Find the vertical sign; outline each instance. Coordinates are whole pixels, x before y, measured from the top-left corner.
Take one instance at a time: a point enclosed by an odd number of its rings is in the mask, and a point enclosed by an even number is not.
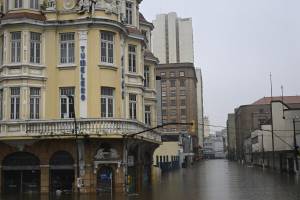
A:
[[[88,47],[87,40],[87,31],[80,31],[79,34],[79,43],[80,51],[79,49],[80,67],[80,71],[79,69],[80,75],[79,79],[80,83],[80,118],[87,118],[87,57],[88,59],[87,50],[87,45]]]

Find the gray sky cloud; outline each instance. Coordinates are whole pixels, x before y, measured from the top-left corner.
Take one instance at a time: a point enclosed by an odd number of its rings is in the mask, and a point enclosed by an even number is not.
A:
[[[270,96],[269,73],[272,72],[274,85],[274,95],[281,95],[280,85],[284,85],[285,95],[300,95],[299,79],[300,69],[300,14],[299,10],[300,4],[300,0],[184,0],[144,0],[141,6],[141,11],[150,22],[154,19],[156,14],[174,11],[181,17],[192,17],[193,21],[195,49],[195,65],[202,68],[204,85],[205,114],[209,116],[212,124],[219,125],[225,125],[226,121],[227,113],[233,112],[234,108],[240,105],[251,103],[264,96]]]

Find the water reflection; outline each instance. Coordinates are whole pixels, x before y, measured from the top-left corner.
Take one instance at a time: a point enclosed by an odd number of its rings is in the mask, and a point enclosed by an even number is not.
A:
[[[88,195],[74,196],[70,195],[58,197],[50,197],[47,195],[38,196],[28,195],[22,197],[10,196],[1,197],[1,200],[14,200],[18,199],[27,200],[35,200],[39,199],[46,200],[129,200],[165,200],[169,199],[174,200],[284,200],[300,200],[300,185],[296,177],[283,174],[275,173],[260,169],[242,166],[236,163],[230,162],[223,160],[212,160],[210,161],[205,161],[195,165],[190,168],[176,171],[163,175],[161,180],[154,182],[151,188],[147,188],[141,195],[131,195],[127,197],[116,195],[112,198],[109,194],[106,196]]]

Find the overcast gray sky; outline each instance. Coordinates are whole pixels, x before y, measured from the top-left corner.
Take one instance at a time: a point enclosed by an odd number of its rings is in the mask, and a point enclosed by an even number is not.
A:
[[[262,97],[266,96],[270,96],[269,73],[272,72],[274,85],[273,95],[281,95],[281,89],[280,88],[283,84],[285,95],[300,95],[300,20],[300,0],[143,0],[141,7],[141,11],[150,22],[155,18],[156,14],[174,11],[181,17],[193,17],[195,61],[196,67],[202,68],[204,84],[204,96],[205,114],[209,116],[212,125],[225,125],[228,112],[233,112],[234,108],[240,105],[249,104]]]

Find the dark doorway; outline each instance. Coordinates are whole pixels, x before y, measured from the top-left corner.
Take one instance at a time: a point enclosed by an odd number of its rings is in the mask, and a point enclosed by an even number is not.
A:
[[[3,189],[4,193],[38,193],[40,190],[40,167],[39,163],[40,163],[38,158],[32,154],[25,152],[17,152],[7,156],[3,161],[2,166],[3,164],[2,171],[2,181]]]
[[[75,173],[74,166],[74,161],[71,155],[67,152],[63,151],[59,151],[59,152],[54,153],[50,160],[50,190],[53,192],[59,190],[65,193],[70,193],[73,191],[74,185],[75,176],[74,173]]]
[[[98,170],[97,177],[97,192],[101,194],[108,194],[112,193],[113,187],[113,169],[111,167],[107,166],[103,166]]]

